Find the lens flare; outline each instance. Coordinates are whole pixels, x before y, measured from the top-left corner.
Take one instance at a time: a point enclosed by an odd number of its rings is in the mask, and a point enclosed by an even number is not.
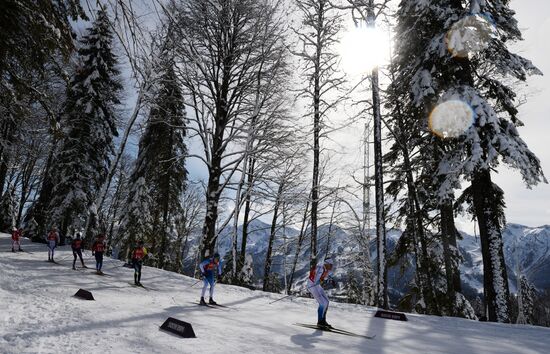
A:
[[[474,122],[474,113],[471,107],[467,104],[459,100],[450,100],[437,105],[431,113],[429,119],[429,129],[436,135],[442,138],[456,138],[463,134]]]
[[[446,41],[447,47],[452,56],[464,58],[471,56],[487,48],[496,31],[495,27],[488,17],[478,14],[468,16],[454,23],[452,27],[446,34]]]

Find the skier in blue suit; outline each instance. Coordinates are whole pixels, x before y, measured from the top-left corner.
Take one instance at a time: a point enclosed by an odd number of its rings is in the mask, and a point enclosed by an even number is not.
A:
[[[214,288],[216,275],[220,276],[222,273],[222,265],[220,261],[220,256],[217,252],[210,258],[206,259],[200,263],[200,268],[203,279],[204,285],[202,289],[201,297],[200,301],[200,305],[207,305],[204,299],[207,287],[210,286],[210,290],[209,294],[210,296],[208,304],[217,305],[217,304],[213,299]]]

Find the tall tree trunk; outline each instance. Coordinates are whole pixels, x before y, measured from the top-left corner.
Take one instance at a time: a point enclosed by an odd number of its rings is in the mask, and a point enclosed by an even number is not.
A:
[[[297,243],[295,255],[289,279],[287,286],[287,293],[290,293],[291,288],[293,283],[296,269],[299,256],[303,242],[304,237],[305,235],[306,225],[309,208],[310,203],[309,199],[308,199],[304,213],[301,226],[300,232],[298,238],[298,243]]]
[[[437,305],[436,296],[434,290],[435,286],[433,280],[429,259],[426,235],[422,218],[421,206],[418,197],[416,186],[412,172],[412,166],[410,162],[409,150],[403,145],[404,167],[407,170],[406,175],[408,195],[409,212],[408,221],[408,230],[412,233],[412,237],[414,244],[414,251],[416,262],[417,281],[422,295],[425,301],[428,313],[440,315],[440,311]]]
[[[21,188],[21,192],[20,196],[19,205],[16,218],[16,225],[19,226],[20,225],[25,205],[27,201],[33,190],[33,176],[35,173],[37,158],[32,150],[27,156],[24,165],[22,169]]]
[[[169,181],[169,177],[167,177],[168,183],[165,187],[162,203],[162,214],[161,231],[160,229],[161,236],[158,254],[159,261],[158,262],[158,268],[165,269],[166,250],[168,245],[168,231],[169,217],[170,193],[169,188],[170,184]]]
[[[0,145],[0,195],[3,195],[4,187],[8,170],[10,157],[9,148],[14,141],[15,123],[11,117],[5,118],[2,127],[2,135],[0,139],[1,144]]]
[[[329,227],[327,235],[327,241],[325,249],[324,256],[325,260],[328,256],[329,257],[330,248],[330,244],[332,233],[333,224],[335,211],[336,211],[336,202],[334,202],[329,223]]]
[[[53,162],[53,160],[59,139],[54,137],[54,140],[50,150],[44,171],[42,177],[41,189],[40,190],[37,201],[32,205],[30,210],[25,217],[25,221],[29,222],[34,219],[37,225],[36,232],[33,236],[33,241],[35,242],[43,240],[48,229],[46,214],[46,208],[48,207],[51,197],[51,193],[54,186],[54,182],[51,178],[51,169]]]
[[[380,108],[379,84],[378,69],[376,68],[372,70],[371,78],[374,119],[374,127],[373,131],[374,135],[375,181],[376,235],[377,233],[377,258],[378,262],[377,273],[377,305],[385,309],[389,308],[388,307],[387,272],[386,259],[386,233],[385,224],[383,180],[382,153],[381,113]]]
[[[484,290],[488,312],[488,320],[494,322],[501,322],[508,323],[510,320],[509,303],[509,290],[506,266],[504,258],[501,228],[498,214],[495,209],[502,195],[499,195],[501,191],[497,186],[492,183],[489,170],[482,170],[475,173],[472,182],[472,192],[475,214],[478,221],[483,259],[484,273]]]
[[[269,279],[270,272],[271,270],[273,245],[275,238],[278,214],[278,212],[284,187],[284,182],[281,182],[278,188],[273,215],[270,232],[270,236],[266,256],[264,271],[263,291],[268,291]]]
[[[374,158],[375,162],[375,198],[376,220],[377,250],[377,305],[380,307],[387,309],[389,304],[387,285],[386,244],[385,214],[384,209],[384,202],[382,154],[381,111],[381,105],[379,83],[379,74],[378,67],[374,67],[371,72],[372,107],[373,113]],[[367,27],[374,29],[376,25],[375,5],[373,0],[369,0],[367,7]]]
[[[455,267],[456,253],[456,238],[457,232],[454,221],[453,206],[452,201],[450,201],[440,206],[441,220],[441,230],[445,268],[447,288],[447,306],[450,316],[456,315],[454,305],[455,303],[456,293],[461,291],[459,269]]]
[[[320,83],[322,50],[325,44],[321,42],[323,36],[322,32],[324,27],[325,2],[321,1],[318,5],[317,18],[317,25],[315,38],[316,42],[316,51],[314,57],[314,68],[313,79],[314,83],[313,94],[313,114],[314,124],[313,131],[314,135],[313,140],[313,170],[311,196],[311,249],[310,266],[313,267],[317,264],[317,245],[318,223],[319,187],[320,151],[320,146],[319,142],[321,126],[320,120],[321,116],[320,110],[321,94]]]
[[[242,228],[241,251],[239,255],[239,261],[237,264],[237,272],[240,272],[245,262],[245,259],[247,243],[248,234],[249,218],[251,210],[251,193],[253,185],[254,179],[254,171],[255,167],[256,159],[251,157],[248,164],[247,181],[247,190],[245,198],[245,207],[243,223]]]
[[[221,162],[222,159],[219,150],[221,147],[223,139],[223,132],[214,136],[213,153],[211,163],[209,167],[209,175],[206,193],[206,213],[202,232],[203,238],[201,250],[201,258],[204,259],[207,253],[213,255],[217,240],[216,225],[218,214],[218,206],[220,195]]]

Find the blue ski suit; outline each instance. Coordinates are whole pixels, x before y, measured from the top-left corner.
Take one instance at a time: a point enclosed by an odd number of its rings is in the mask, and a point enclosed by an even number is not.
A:
[[[202,274],[204,278],[203,279],[204,284],[202,290],[201,297],[205,297],[204,296],[209,285],[210,286],[210,290],[209,294],[211,299],[213,296],[215,283],[215,279],[216,273],[221,276],[222,272],[222,266],[221,261],[215,262],[214,258],[208,258],[201,262],[199,266]]]

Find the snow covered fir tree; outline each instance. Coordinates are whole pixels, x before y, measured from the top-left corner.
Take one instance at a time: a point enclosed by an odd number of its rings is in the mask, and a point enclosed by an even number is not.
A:
[[[546,144],[549,86],[546,41],[550,4],[534,0],[99,0],[4,0],[0,5],[0,243],[0,297],[8,326],[0,326],[0,353],[73,352],[85,337],[98,345],[91,352],[132,353],[198,351],[299,353],[544,353],[550,342],[550,259],[550,229],[547,210],[550,188],[544,173],[550,157]],[[165,333],[167,327],[184,332],[188,324],[162,325],[169,318],[190,323],[197,346]],[[89,303],[68,297],[94,297]]]
[[[178,270],[182,267],[174,263],[177,253],[173,251],[181,248],[181,237],[174,245],[176,220],[181,213],[183,193],[186,185],[186,171],[183,160],[187,153],[185,142],[185,110],[181,92],[175,70],[175,63],[173,57],[173,35],[169,32],[162,46],[158,61],[153,68],[156,72],[150,102],[150,109],[140,141],[137,159],[130,178],[127,208],[123,214],[117,242],[121,242],[128,251],[139,238],[151,244],[152,251],[157,255],[155,266],[164,269]]]
[[[117,127],[116,106],[120,103],[119,96],[122,88],[118,76],[117,60],[112,49],[113,36],[107,12],[100,10],[95,21],[81,40],[76,56],[77,64],[67,90],[67,96],[61,122],[63,126],[63,136],[55,152],[50,171],[53,187],[47,211],[49,223],[60,225],[62,245],[69,228],[91,205],[92,200],[105,181],[114,147],[113,138],[118,135]]]

